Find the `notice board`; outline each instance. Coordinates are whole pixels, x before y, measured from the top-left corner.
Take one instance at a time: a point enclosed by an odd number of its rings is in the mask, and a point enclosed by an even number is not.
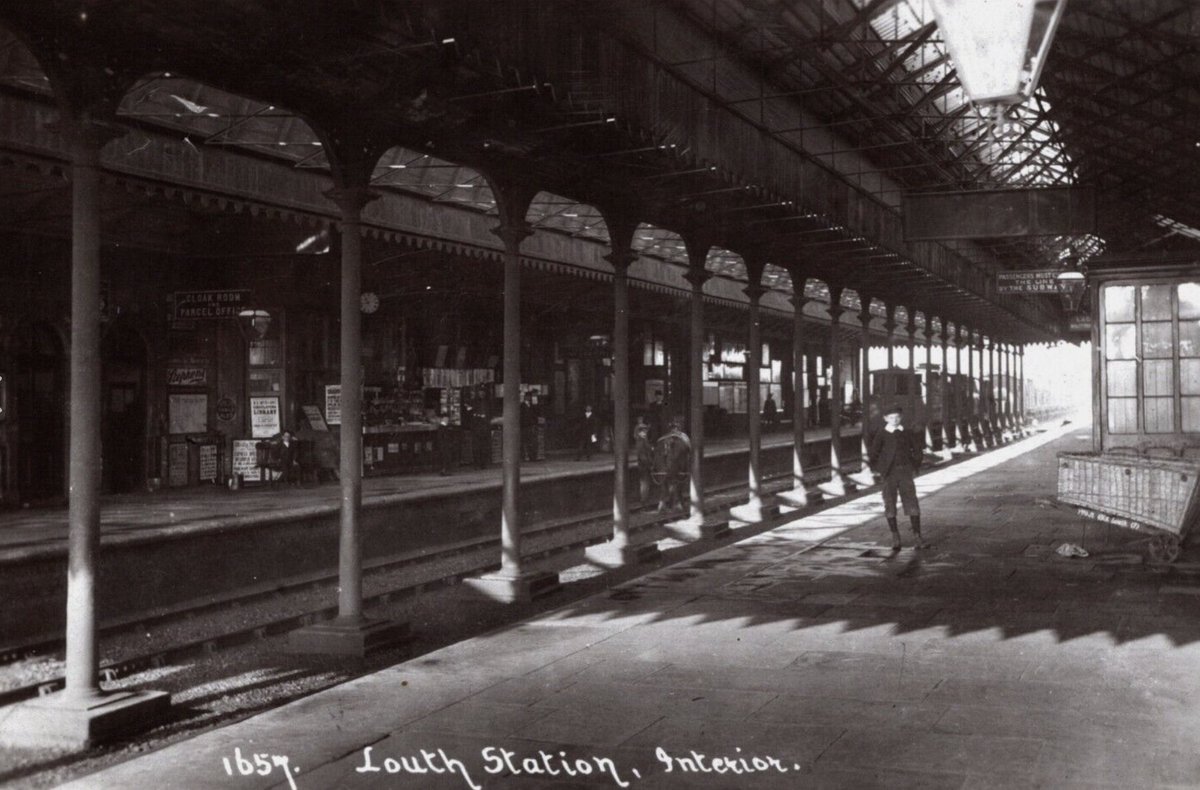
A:
[[[234,440],[233,445],[232,471],[235,476],[240,475],[244,481],[259,481],[261,477],[261,471],[257,464],[256,441],[252,440]]]
[[[218,475],[218,456],[217,447],[214,443],[199,446],[199,479],[203,482],[207,481],[216,482]]]

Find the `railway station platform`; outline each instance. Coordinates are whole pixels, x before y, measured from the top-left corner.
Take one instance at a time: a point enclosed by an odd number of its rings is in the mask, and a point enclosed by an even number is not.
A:
[[[265,788],[494,787],[940,788],[1194,786],[1200,770],[1194,735],[1200,725],[1200,576],[1194,549],[1170,567],[1147,564],[1136,533],[1083,519],[1053,502],[1057,451],[1082,449],[1090,440],[1085,427],[1068,424],[922,475],[918,482],[927,547],[891,553],[878,492],[864,494],[573,603],[420,656],[79,779],[70,788],[120,788],[156,786]],[[1054,549],[1076,543],[1090,556],[1067,558]]]
[[[101,516],[100,625],[131,622],[245,594],[270,592],[335,577],[341,490],[336,482],[303,486],[253,486],[232,493],[219,485],[104,497]],[[431,579],[481,572],[499,561],[501,469],[494,466],[484,469],[459,468],[450,477],[432,473],[365,478],[363,495],[364,557],[368,574],[402,566],[422,568],[412,576]],[[61,634],[66,604],[67,514],[66,507],[25,509],[0,513],[0,600],[22,601],[22,606],[0,608],[0,648]],[[522,464],[523,553],[535,556],[607,540],[611,535],[612,455],[600,454],[578,462],[573,451]],[[748,451],[745,437],[705,442],[705,485],[712,494],[729,491],[745,496]],[[791,432],[774,432],[763,436],[760,463],[765,478],[792,478]],[[830,430],[819,428],[805,431],[806,476],[814,483],[828,478]],[[841,433],[842,456],[856,470],[861,449],[858,426],[844,426]],[[637,473],[631,473],[630,504],[644,510],[635,516],[635,527],[663,520],[643,511],[657,502],[638,503]]]

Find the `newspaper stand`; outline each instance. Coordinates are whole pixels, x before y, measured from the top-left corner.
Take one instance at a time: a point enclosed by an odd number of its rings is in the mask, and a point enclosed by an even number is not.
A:
[[[1058,498],[1061,502],[1075,506],[1080,515],[1148,534],[1148,553],[1154,561],[1173,562],[1179,557],[1183,543],[1197,515],[1197,482],[1200,478],[1200,462],[1177,459],[1143,457],[1113,453],[1059,453]]]

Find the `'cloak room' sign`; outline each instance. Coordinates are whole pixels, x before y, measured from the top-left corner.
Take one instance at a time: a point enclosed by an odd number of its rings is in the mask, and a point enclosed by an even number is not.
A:
[[[174,315],[175,320],[215,319],[237,318],[239,313],[249,303],[250,290],[220,290],[216,291],[183,291],[173,293]]]

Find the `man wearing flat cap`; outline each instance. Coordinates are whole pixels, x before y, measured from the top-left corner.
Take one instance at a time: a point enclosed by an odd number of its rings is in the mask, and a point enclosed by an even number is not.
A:
[[[897,404],[886,408],[883,415],[885,422],[883,429],[877,431],[871,441],[869,452],[870,467],[883,478],[883,497],[886,518],[892,535],[892,550],[897,551],[902,547],[897,522],[897,493],[902,501],[905,513],[909,516],[917,548],[922,548],[919,505],[915,491],[914,474],[919,469],[923,456],[923,437],[914,431],[906,430],[902,422],[902,408]]]

